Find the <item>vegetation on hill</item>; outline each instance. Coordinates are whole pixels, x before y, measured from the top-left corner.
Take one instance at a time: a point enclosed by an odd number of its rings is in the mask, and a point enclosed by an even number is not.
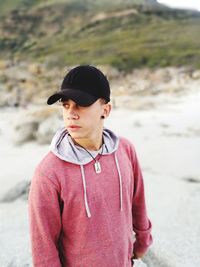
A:
[[[175,10],[165,8],[158,4],[153,0],[149,1],[135,0],[118,0],[114,1],[98,0],[87,0],[83,1],[79,0],[62,0],[58,1],[52,0],[9,0],[0,2],[0,53],[1,57],[21,60],[33,60],[60,65],[72,65],[81,63],[98,64],[108,64],[117,67],[118,69],[128,71],[133,68],[146,66],[149,67],[162,67],[172,65],[176,66],[185,65],[189,65],[200,69],[200,51],[199,47],[200,39],[199,29],[200,21],[200,16],[198,12]]]

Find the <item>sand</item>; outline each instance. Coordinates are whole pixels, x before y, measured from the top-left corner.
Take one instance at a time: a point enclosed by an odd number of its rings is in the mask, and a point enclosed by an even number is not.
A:
[[[150,217],[152,221],[154,242],[149,252],[143,260],[148,267],[196,267],[200,265],[200,191],[200,94],[196,89],[181,97],[172,97],[165,102],[150,109],[136,110],[114,109],[111,116],[106,122],[106,126],[133,141],[143,170],[148,211]],[[0,180],[1,184],[0,191],[0,197],[19,182],[25,180],[30,180],[35,167],[49,149],[48,145],[40,146],[34,142],[25,144],[19,147],[13,145],[11,141],[11,126],[16,117],[17,109],[2,109],[0,113],[0,161],[1,165]],[[23,198],[10,203],[0,203],[0,267],[12,266],[19,267],[31,266],[31,256],[28,226],[27,203]],[[139,261],[136,266],[145,266]]]

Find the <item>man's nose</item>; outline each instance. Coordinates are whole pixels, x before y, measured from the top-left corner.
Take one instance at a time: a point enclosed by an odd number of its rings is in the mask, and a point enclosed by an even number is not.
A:
[[[74,108],[70,108],[68,109],[67,118],[70,120],[75,120],[79,119],[79,116]]]

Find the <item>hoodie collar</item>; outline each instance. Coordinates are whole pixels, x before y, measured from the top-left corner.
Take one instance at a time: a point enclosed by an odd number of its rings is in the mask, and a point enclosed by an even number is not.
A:
[[[75,145],[72,139],[67,130],[64,127],[59,129],[58,130],[52,140],[51,144],[50,149],[56,156],[65,161],[68,162],[80,165],[84,165],[92,161],[93,160],[89,154],[82,148],[79,146]],[[119,138],[110,130],[104,127],[103,132],[103,138],[104,142],[103,146],[103,155],[107,155],[112,153],[116,151],[118,147],[119,142]],[[96,155],[101,151],[101,147],[99,151],[89,151],[92,155],[94,157],[98,156]]]

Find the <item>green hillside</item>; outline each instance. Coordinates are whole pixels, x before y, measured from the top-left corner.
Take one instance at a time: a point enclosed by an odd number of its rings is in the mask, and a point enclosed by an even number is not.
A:
[[[81,63],[102,64],[108,64],[127,71],[135,67],[152,67],[173,65],[177,66],[184,65],[189,65],[200,68],[200,27],[200,16],[197,12],[174,10],[169,9],[157,4],[154,0],[148,1],[119,0],[111,1],[99,0],[95,1],[89,0],[60,1],[50,0],[46,1],[40,0],[16,0],[0,1],[0,55],[4,58],[12,58],[20,60],[36,60],[50,64],[65,65],[72,65]]]

